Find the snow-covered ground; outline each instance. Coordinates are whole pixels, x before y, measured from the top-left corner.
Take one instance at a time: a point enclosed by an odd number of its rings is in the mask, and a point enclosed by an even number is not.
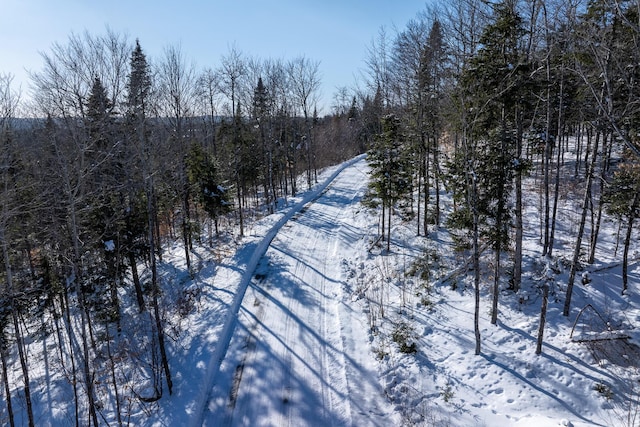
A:
[[[260,263],[242,303],[235,333],[214,385],[205,416],[205,425],[282,426],[320,425],[325,426],[398,425],[398,420],[377,379],[375,360],[368,351],[367,326],[360,311],[351,306],[344,294],[345,279],[343,265],[345,258],[366,247],[367,237],[353,221],[354,211],[366,189],[366,163],[362,160],[343,172],[319,199],[305,207],[279,231]]]
[[[367,162],[361,158],[347,167],[316,200],[321,188],[290,201],[289,208],[255,223],[251,236],[244,240],[237,253],[218,263],[206,259],[197,279],[203,288],[198,310],[180,347],[184,348],[178,390],[153,418],[156,425],[319,425],[558,426],[626,426],[640,408],[626,394],[632,387],[638,394],[637,348],[605,340],[590,347],[569,338],[580,309],[591,303],[612,326],[629,330],[640,322],[637,287],[640,272],[635,263],[631,265],[630,293],[620,297],[620,265],[614,258],[617,222],[604,221],[596,264],[588,266],[591,283],[576,286],[571,317],[561,315],[568,269],[562,262],[572,251],[571,225],[561,224],[559,239],[565,242],[554,260],[541,259],[538,231],[526,236],[524,291],[517,295],[505,290],[501,295],[499,325],[489,324],[491,276],[483,276],[481,325],[482,355],[474,356],[473,313],[473,290],[467,276],[449,274],[465,261],[464,254],[455,254],[446,229],[432,230],[428,238],[415,236],[415,225],[395,219],[391,255],[375,245],[379,218],[359,203],[367,185]],[[546,280],[551,287],[543,353],[535,356],[542,285]],[[426,254],[430,254],[431,276],[421,279],[409,273]],[[537,195],[529,194],[527,219],[537,221]],[[401,339],[415,345],[416,353],[400,352]],[[328,176],[337,172],[332,168],[321,179],[325,184]],[[588,322],[584,313],[576,329]],[[570,208],[564,219],[573,218]]]
[[[490,325],[490,268],[483,269],[481,319],[482,355],[474,355],[473,288],[464,265],[469,254],[455,252],[446,228],[431,228],[428,237],[416,236],[416,223],[395,217],[390,254],[377,242],[379,217],[359,203],[366,190],[368,168],[363,156],[323,172],[315,189],[288,200],[277,213],[251,222],[245,238],[197,247],[194,280],[187,273],[181,245],[169,247],[161,267],[166,296],[182,294],[185,311],[168,319],[174,392],[130,415],[131,425],[176,426],[532,426],[632,426],[640,421],[639,349],[623,340],[576,342],[576,338],[599,337],[608,327],[635,338],[640,318],[639,271],[635,238],[628,293],[621,297],[620,247],[616,249],[618,222],[604,219],[595,264],[585,266],[586,285],[577,280],[570,317],[561,316],[570,255],[573,251],[578,194],[563,201],[557,234],[559,245],[553,260],[540,257],[538,194],[530,192],[527,197],[523,290],[517,295],[505,288],[501,294],[498,326]],[[535,355],[542,287],[546,281],[551,288],[542,355]],[[41,425],[67,425],[55,417],[50,398],[35,399]],[[443,211],[451,208],[449,200],[443,197]]]

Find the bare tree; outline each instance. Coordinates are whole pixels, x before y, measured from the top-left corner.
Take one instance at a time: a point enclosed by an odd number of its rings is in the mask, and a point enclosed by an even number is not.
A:
[[[201,105],[201,109],[205,118],[205,139],[206,143],[210,148],[211,153],[216,157],[218,154],[218,148],[216,142],[215,128],[216,124],[216,117],[218,113],[218,100],[220,93],[220,75],[210,68],[206,68],[199,76],[196,83],[196,91],[198,100]]]
[[[389,36],[385,27],[381,27],[378,32],[377,38],[372,40],[371,44],[367,49],[365,62],[366,66],[366,79],[368,88],[371,93],[376,93],[378,90],[382,96],[382,100],[385,108],[388,108],[393,103],[392,96],[392,79],[391,41]]]
[[[119,105],[123,100],[126,84],[127,68],[131,45],[127,38],[108,29],[104,36],[93,36],[87,32],[80,35],[72,33],[66,44],[54,43],[50,53],[41,53],[44,64],[42,71],[30,73],[35,88],[33,96],[42,115],[51,115],[55,117],[74,117],[83,116],[87,98],[95,79],[98,78],[103,82],[115,105]]]
[[[96,81],[106,81],[114,107],[123,100],[130,46],[125,38],[109,31],[105,37],[94,37],[86,33],[82,36],[72,35],[67,44],[54,44],[51,53],[43,53],[44,66],[42,70],[32,74],[35,89],[34,96],[35,103],[40,113],[52,118],[51,122],[57,127],[56,137],[48,140],[46,157],[41,160],[52,167],[48,172],[49,183],[57,187],[59,192],[54,215],[65,215],[56,222],[68,232],[60,231],[59,237],[66,235],[68,240],[56,250],[64,253],[64,259],[68,260],[69,278],[77,304],[73,309],[66,304],[67,314],[63,317],[70,345],[70,352],[79,357],[87,402],[88,420],[81,420],[78,411],[82,404],[78,399],[77,384],[73,383],[76,394],[76,419],[78,424],[98,424],[94,380],[95,368],[93,361],[95,350],[94,330],[92,309],[96,307],[89,304],[86,283],[91,282],[92,270],[88,267],[101,262],[100,255],[95,249],[101,245],[100,236],[90,218],[92,213],[101,208],[95,204],[104,189],[101,173],[106,163],[112,160],[118,145],[100,145],[101,138],[97,138],[89,132],[87,110],[90,95]],[[71,318],[71,312],[76,312],[81,320],[76,328]],[[72,356],[73,374],[75,377],[75,361]],[[65,295],[69,301],[73,301],[70,295]]]
[[[3,299],[3,311],[10,313],[21,367],[24,385],[24,396],[26,404],[29,426],[35,426],[31,394],[30,379],[24,340],[19,320],[20,308],[19,300],[25,298],[14,282],[14,276],[12,264],[10,258],[10,247],[15,238],[11,233],[15,228],[21,212],[27,208],[20,201],[20,188],[16,186],[16,147],[13,142],[12,132],[14,115],[18,105],[19,95],[13,91],[11,86],[13,78],[11,75],[0,74],[0,243],[2,253],[4,274]],[[7,384],[5,388],[5,396],[11,424],[14,425],[14,417],[10,390],[8,385],[7,370],[7,359],[6,355],[8,344],[5,337],[5,329],[9,322],[5,314],[0,321],[0,352],[2,356],[2,363],[3,375]]]
[[[184,160],[188,149],[188,141],[193,130],[189,124],[195,108],[196,92],[196,79],[195,66],[188,63],[180,46],[170,46],[165,49],[163,58],[159,63],[157,76],[160,99],[160,115],[168,121],[171,140],[171,155],[180,160],[176,163],[174,173],[177,178],[174,182],[176,186],[175,191],[180,197],[182,204],[182,232],[187,268],[191,273],[191,261],[190,252],[192,248],[192,238],[190,196],[189,187]]]
[[[241,154],[240,129],[241,113],[238,107],[239,94],[241,90],[242,79],[246,74],[246,64],[240,52],[234,46],[222,60],[221,66],[219,70],[220,80],[220,89],[227,97],[231,102],[231,107],[230,114],[233,118],[232,132],[233,148],[233,160],[236,189],[236,195],[238,203],[237,210],[239,216],[240,232],[240,236],[244,236],[244,218],[243,214],[244,200],[242,192],[244,185],[244,177],[241,171]]]
[[[281,60],[268,60],[263,64],[264,72],[263,82],[268,93],[268,108],[272,117],[266,132],[269,170],[271,190],[272,194],[271,199],[275,202],[280,194],[285,196],[288,192],[287,179],[288,174],[286,157],[289,151],[285,147],[289,116],[292,110],[292,103],[290,97],[291,80],[286,70],[286,64]]]
[[[317,104],[318,92],[321,83],[319,71],[319,62],[311,60],[303,56],[301,56],[289,62],[288,67],[292,93],[296,107],[302,111],[305,123],[305,129],[304,142],[306,146],[307,168],[307,179],[308,187],[311,188],[313,181],[317,180],[317,175],[311,128],[312,125],[310,120]]]
[[[466,202],[471,213],[471,230],[475,304],[474,315],[475,355],[481,355],[480,310],[480,288],[481,284],[480,257],[481,252],[479,231],[480,216],[478,206],[478,177],[476,171],[478,167],[478,161],[474,147],[474,130],[480,109],[470,109],[472,96],[458,85],[450,91],[451,96],[449,107],[457,117],[459,122],[454,128],[455,133],[454,138],[455,146],[463,163],[463,169],[462,178],[463,182],[462,195]],[[463,71],[479,47],[480,33],[486,22],[486,15],[482,5],[478,2],[471,0],[458,0],[451,3],[445,11],[445,18],[444,22],[452,63],[452,78],[458,81]]]

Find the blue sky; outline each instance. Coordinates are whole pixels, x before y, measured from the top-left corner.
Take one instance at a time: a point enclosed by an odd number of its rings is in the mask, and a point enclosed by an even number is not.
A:
[[[23,93],[28,92],[29,86],[26,70],[40,70],[42,63],[40,52],[48,52],[54,42],[65,43],[72,32],[81,33],[86,30],[93,34],[103,34],[107,26],[116,32],[127,34],[132,40],[138,37],[144,50],[150,58],[159,58],[167,45],[180,45],[186,57],[193,60],[199,69],[207,67],[216,68],[221,58],[233,46],[245,55],[264,59],[271,58],[291,59],[302,55],[319,62],[323,82],[322,97],[325,105],[329,105],[337,87],[353,85],[356,77],[364,67],[367,48],[382,26],[392,31],[394,26],[402,30],[408,21],[427,8],[424,0],[383,1],[379,0],[280,0],[276,1],[244,0],[182,0],[178,1],[106,0],[1,0],[0,15],[0,73],[10,73],[15,76],[14,83],[21,87]]]

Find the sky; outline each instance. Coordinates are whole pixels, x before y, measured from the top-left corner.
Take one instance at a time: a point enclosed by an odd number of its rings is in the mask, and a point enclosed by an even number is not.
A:
[[[87,31],[93,35],[105,34],[107,27],[132,39],[139,39],[143,49],[150,59],[159,58],[167,46],[179,46],[186,57],[194,62],[199,69],[216,68],[232,47],[248,57],[290,60],[302,56],[318,62],[322,80],[321,111],[328,114],[333,96],[339,87],[353,87],[362,72],[367,49],[382,27],[391,32],[396,28],[402,30],[410,20],[426,9],[426,0],[277,0],[183,0],[179,1],[117,0],[101,1],[79,0],[0,0],[0,73],[14,75],[14,89],[18,87],[24,96],[28,95],[30,84],[27,72],[40,70],[43,64],[41,53],[50,52],[53,43],[65,44],[72,33],[79,34]]]

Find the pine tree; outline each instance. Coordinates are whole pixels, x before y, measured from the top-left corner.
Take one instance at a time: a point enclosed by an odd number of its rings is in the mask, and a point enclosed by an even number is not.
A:
[[[502,251],[507,247],[510,219],[512,215],[508,202],[513,186],[513,179],[524,171],[526,164],[520,157],[522,134],[523,93],[527,77],[528,66],[523,59],[521,46],[523,32],[521,19],[515,9],[515,2],[508,0],[494,5],[494,18],[492,23],[486,27],[480,41],[483,46],[471,61],[461,80],[464,87],[473,94],[474,108],[477,112],[473,130],[479,164],[477,179],[479,208],[485,224],[483,233],[491,243],[495,253],[493,294],[492,323],[497,323],[499,287]]]
[[[190,184],[195,187],[193,192],[196,196],[196,200],[200,203],[207,214],[214,220],[216,232],[218,235],[218,218],[231,210],[232,203],[229,199],[228,189],[220,180],[218,169],[214,158],[205,151],[199,143],[193,143],[187,157],[187,171]]]
[[[146,308],[138,277],[136,256],[141,254],[137,250],[145,248],[149,262],[151,281],[150,286],[152,314],[148,313],[153,326],[160,357],[158,362],[155,355],[153,365],[155,394],[150,400],[157,400],[162,396],[161,379],[161,371],[164,373],[170,395],[173,386],[165,342],[165,333],[159,302],[160,286],[158,282],[157,255],[161,252],[155,248],[160,244],[156,179],[160,174],[158,170],[157,148],[148,134],[148,112],[151,84],[151,73],[144,54],[138,41],[131,55],[127,102],[127,123],[128,149],[132,159],[139,168],[129,168],[132,172],[138,169],[139,175],[129,176],[130,185],[127,195],[129,214],[127,221],[127,233],[129,237],[129,255],[140,312]],[[155,363],[162,367],[156,370]]]
[[[128,116],[140,125],[144,124],[144,120],[147,115],[148,105],[151,88],[151,84],[150,69],[143,51],[138,40],[136,40],[136,45],[131,55],[130,64],[130,72],[127,84],[127,108]]]
[[[436,19],[433,23],[419,55],[416,84],[417,84],[414,105],[412,106],[417,137],[416,150],[417,155],[415,168],[417,173],[418,191],[418,234],[420,234],[420,220],[421,212],[424,211],[422,224],[426,235],[429,223],[439,225],[440,221],[439,204],[439,140],[442,130],[440,106],[442,95],[443,65],[445,61],[444,43],[441,23]],[[431,187],[432,175],[434,180],[435,203],[430,213],[431,197]],[[421,206],[420,200],[424,195],[424,207]]]
[[[265,204],[270,213],[273,213],[275,206],[276,192],[273,175],[273,160],[274,154],[270,136],[272,131],[272,126],[270,114],[270,103],[269,94],[261,76],[258,80],[253,96],[253,117],[257,125],[255,125],[260,142],[260,149],[262,156],[259,172],[261,176],[263,185]]]
[[[387,250],[390,251],[391,229],[391,217],[397,202],[411,195],[411,168],[410,155],[407,150],[408,146],[398,118],[392,114],[383,118],[381,123],[382,133],[378,135],[368,154],[368,161],[371,168],[371,177],[370,188],[382,204],[382,238],[384,239],[386,232]]]

